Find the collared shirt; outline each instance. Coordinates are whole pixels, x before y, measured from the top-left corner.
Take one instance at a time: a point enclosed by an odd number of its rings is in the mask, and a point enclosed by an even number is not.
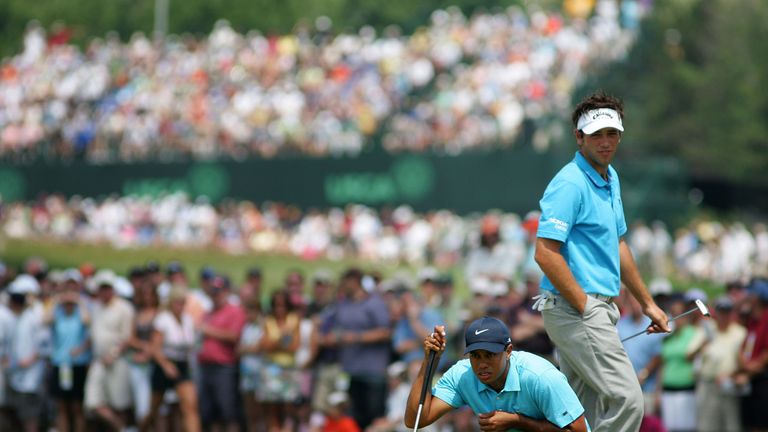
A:
[[[372,294],[361,300],[346,299],[340,302],[335,312],[336,331],[361,333],[367,331],[378,329],[389,328],[390,324],[390,315],[386,304],[379,294]],[[375,379],[385,378],[391,349],[391,342],[383,341],[376,343],[358,343],[343,345],[339,348],[339,357],[343,370],[350,375],[360,375]]]
[[[205,318],[203,323],[216,329],[236,333],[239,341],[242,330],[247,322],[247,317],[245,311],[239,306],[228,303],[221,308],[211,311]],[[236,348],[237,343],[228,342],[212,337],[204,337],[198,356],[200,363],[233,366],[237,363]]]
[[[19,316],[14,315],[9,352],[9,384],[14,390],[24,393],[34,393],[39,391],[42,382],[44,370],[44,363],[40,358],[42,345],[44,344],[44,336],[41,312],[29,305]],[[25,361],[37,355],[38,359],[26,368],[21,368],[18,364]]]
[[[89,349],[85,350],[77,356],[73,358],[71,356],[71,351],[76,348],[82,346],[89,337],[89,330],[88,325],[84,323],[79,306],[75,306],[73,312],[68,315],[65,311],[63,306],[57,306],[53,313],[54,319],[52,323],[52,351],[51,360],[54,365],[70,364],[81,365],[86,365],[90,363],[91,359],[91,354]]]
[[[736,322],[731,322],[725,330],[721,330],[715,326],[711,340],[708,340],[707,332],[701,328],[698,329],[693,344],[693,348],[697,348],[706,343],[700,354],[700,362],[696,378],[708,380],[714,380],[722,376],[730,375],[738,369],[738,363],[739,351],[745,339],[747,332],[743,326]]]
[[[94,308],[91,329],[91,334],[93,345],[93,352],[95,356],[100,357],[113,352],[131,337],[133,329],[134,312],[133,307],[129,302],[121,298],[114,296],[107,305],[98,302]]]
[[[442,376],[431,393],[456,409],[467,404],[477,414],[501,411],[520,414],[535,419],[548,421],[562,428],[573,422],[584,413],[584,409],[562,373],[546,360],[531,353],[516,351],[510,356],[510,365],[504,387],[500,393],[479,381],[472,369],[469,358],[459,361]]]
[[[661,333],[654,333],[645,335],[628,340],[622,343],[636,373],[647,367],[652,359],[661,353],[662,344],[663,340],[666,335]],[[618,334],[621,339],[647,329],[650,324],[650,320],[643,316],[640,320],[636,321],[629,314],[619,319],[616,326]],[[653,392],[656,388],[657,373],[648,376],[642,386],[643,392]]]
[[[542,213],[540,218],[537,237],[552,239],[563,243],[560,251],[579,285],[583,288],[585,292],[618,297],[620,286],[619,240],[626,232],[627,228],[624,216],[619,179],[615,170],[609,165],[607,182],[578,151],[575,158],[554,177],[548,186],[540,203]],[[542,289],[556,293],[558,292],[549,279],[544,275],[541,285]]]

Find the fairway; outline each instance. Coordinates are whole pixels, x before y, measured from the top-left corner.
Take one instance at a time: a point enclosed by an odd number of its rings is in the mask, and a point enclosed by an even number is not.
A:
[[[300,269],[308,280],[317,269],[327,269],[338,275],[348,267],[355,266],[365,271],[378,271],[385,277],[398,270],[410,271],[415,278],[417,269],[406,265],[397,265],[350,259],[336,261],[325,259],[307,260],[286,254],[259,254],[253,253],[234,255],[215,249],[176,249],[164,247],[116,249],[104,244],[87,244],[32,240],[23,240],[3,238],[0,241],[0,259],[9,266],[21,266],[27,258],[34,256],[44,258],[52,269],[61,269],[78,266],[83,263],[89,263],[99,268],[110,268],[125,276],[131,267],[145,264],[152,259],[164,265],[173,260],[179,260],[184,264],[191,287],[197,286],[197,274],[202,267],[207,265],[231,277],[236,284],[242,282],[247,269],[254,266],[261,268],[264,274],[264,289],[270,292],[282,286],[283,278],[289,269]],[[461,268],[441,269],[453,275],[456,291],[460,295],[465,296],[467,290]]]

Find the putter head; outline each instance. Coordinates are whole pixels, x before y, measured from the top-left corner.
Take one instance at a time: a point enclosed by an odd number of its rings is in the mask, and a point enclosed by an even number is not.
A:
[[[701,300],[696,298],[695,303],[697,307],[702,314],[702,315],[706,317],[710,317],[711,316],[708,308],[705,303]]]

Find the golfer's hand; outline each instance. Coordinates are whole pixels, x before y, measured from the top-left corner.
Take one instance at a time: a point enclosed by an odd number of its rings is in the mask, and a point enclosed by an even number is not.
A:
[[[432,333],[427,336],[424,340],[424,347],[425,357],[429,356],[430,351],[435,351],[439,357],[445,350],[446,346],[446,337],[445,326],[440,325],[436,325]]]
[[[650,333],[666,333],[670,332],[668,321],[669,319],[667,315],[654,303],[647,306],[645,310],[644,309],[644,314],[650,318],[652,322],[649,326],[647,332]]]
[[[478,421],[481,431],[485,432],[502,431],[506,431],[513,427],[513,425],[517,420],[517,414],[500,411],[494,411],[492,412],[479,414]]]

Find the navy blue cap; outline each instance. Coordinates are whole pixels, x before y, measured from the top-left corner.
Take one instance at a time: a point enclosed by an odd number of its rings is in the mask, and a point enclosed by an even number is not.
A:
[[[511,343],[508,327],[501,321],[493,317],[485,316],[472,322],[467,328],[465,334],[465,340],[466,346],[464,354],[477,350],[485,350],[494,353],[499,353],[505,350],[506,346]]]
[[[762,279],[755,279],[748,285],[747,289],[750,294],[764,301],[768,301],[768,280]]]
[[[173,261],[168,264],[166,269],[167,275],[171,275],[179,273],[184,273],[184,268],[182,264],[178,261]]]
[[[210,266],[206,266],[201,269],[200,274],[200,278],[204,280],[209,280],[213,278],[217,275],[216,274],[212,267],[208,267]]]

